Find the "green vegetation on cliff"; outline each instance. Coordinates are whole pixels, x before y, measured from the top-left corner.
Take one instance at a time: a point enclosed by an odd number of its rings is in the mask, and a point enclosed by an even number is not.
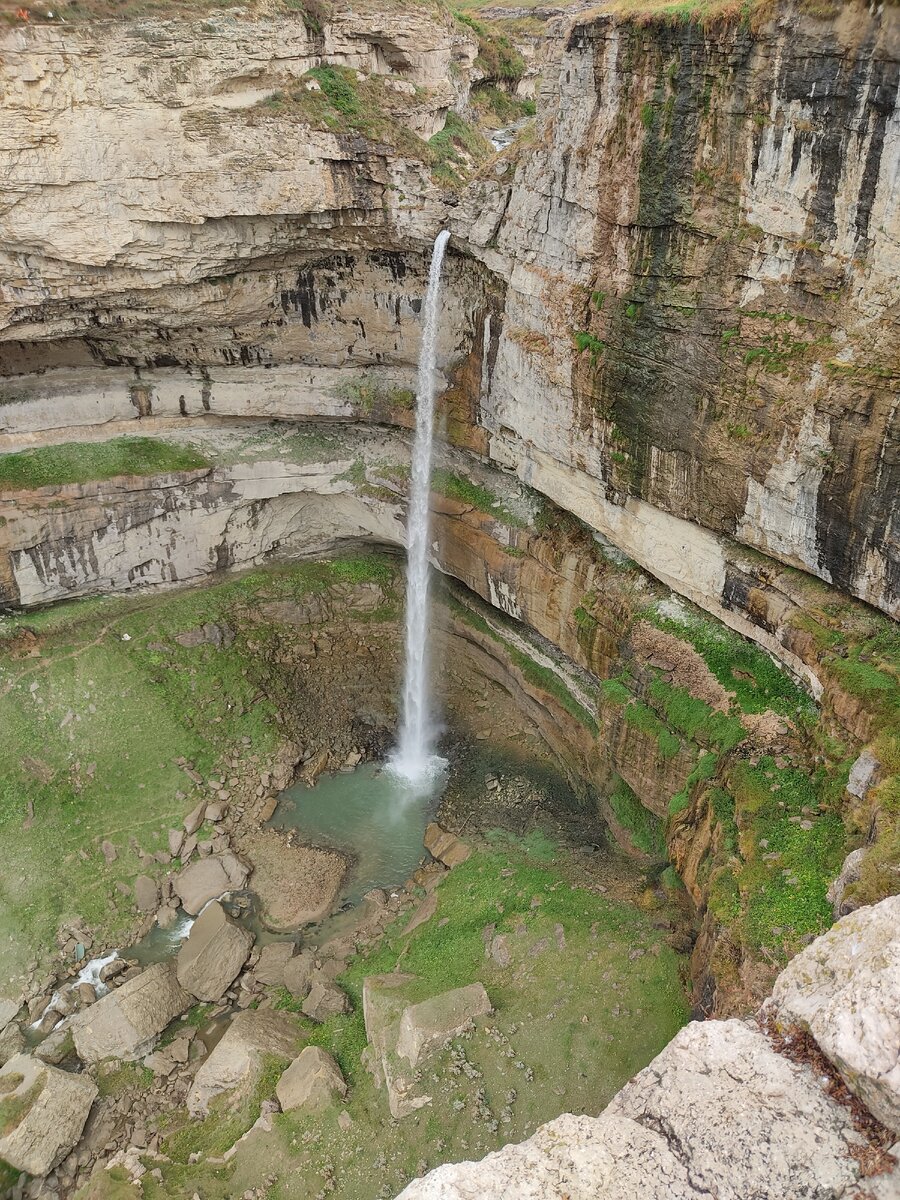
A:
[[[643,806],[625,781],[620,778],[608,799],[609,805],[616,820],[628,836],[636,848],[658,860],[666,858],[666,847],[663,826],[661,820]]]
[[[87,442],[65,443],[0,455],[0,492],[33,489],[108,480],[119,476],[159,474],[206,469],[210,466],[209,461],[192,448],[148,437],[123,437],[104,442]]]

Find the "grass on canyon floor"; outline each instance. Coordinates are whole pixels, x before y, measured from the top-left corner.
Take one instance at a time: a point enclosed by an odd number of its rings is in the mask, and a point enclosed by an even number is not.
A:
[[[510,1141],[518,1141],[561,1112],[598,1113],[627,1079],[657,1054],[688,1018],[677,958],[648,913],[569,883],[564,853],[538,833],[522,840],[498,832],[489,836],[467,862],[450,873],[438,888],[437,914],[410,935],[403,934],[407,918],[400,918],[377,947],[353,960],[340,981],[353,1000],[354,1013],[305,1030],[309,1040],[334,1052],[351,1087],[348,1099],[312,1116],[278,1114],[271,1133],[255,1132],[227,1167],[187,1162],[192,1152],[219,1149],[240,1130],[230,1119],[225,1138],[215,1118],[198,1127],[183,1116],[166,1145],[174,1161],[163,1165],[163,1181],[142,1180],[146,1200],[200,1193],[209,1200],[221,1200],[261,1185],[272,1200],[300,1200],[326,1191],[337,1200],[368,1200],[396,1194],[410,1178],[441,1162],[480,1156]],[[419,977],[404,995],[409,1003],[478,980],[484,984],[496,1011],[427,1063],[419,1084],[432,1103],[398,1122],[390,1119],[385,1092],[378,1090],[360,1059],[366,1043],[361,1004],[364,977],[397,969]],[[492,936],[504,936],[511,960],[503,967],[486,952]],[[343,1108],[352,1122],[344,1129],[337,1124]],[[247,1110],[241,1123],[247,1128],[254,1114]]]
[[[208,460],[192,448],[149,437],[123,437],[104,442],[87,442],[65,443],[0,455],[0,493],[107,480],[124,475],[147,475],[203,469],[210,466]]]
[[[267,758],[281,740],[266,691],[268,660],[249,647],[248,640],[264,641],[267,629],[258,614],[260,600],[301,598],[336,585],[373,581],[388,585],[394,569],[386,559],[370,556],[253,572],[208,586],[142,597],[77,601],[0,620],[0,833],[5,849],[0,887],[0,990],[16,991],[14,979],[30,961],[54,949],[59,923],[79,917],[94,929],[97,940],[110,947],[136,920],[132,905],[115,888],[154,868],[140,862],[135,845],[150,854],[165,849],[165,834],[193,805],[194,784],[174,760],[187,758],[206,779],[227,754]],[[174,636],[207,623],[226,623],[240,611],[253,613],[253,623],[236,623],[236,638],[230,646],[180,647]],[[117,847],[117,859],[108,865],[98,847],[107,838]]]

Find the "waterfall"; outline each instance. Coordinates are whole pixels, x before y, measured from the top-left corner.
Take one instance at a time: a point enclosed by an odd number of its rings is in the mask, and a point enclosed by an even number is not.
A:
[[[415,433],[413,447],[407,529],[406,649],[402,723],[398,743],[390,764],[395,773],[414,785],[427,783],[443,763],[433,755],[434,731],[431,718],[428,672],[428,616],[430,517],[429,504],[435,394],[436,337],[442,263],[450,232],[442,231],[436,238],[433,249],[424,309],[422,340],[418,364]]]

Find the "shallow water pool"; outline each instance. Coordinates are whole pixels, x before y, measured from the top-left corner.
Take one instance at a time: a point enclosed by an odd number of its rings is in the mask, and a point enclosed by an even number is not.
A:
[[[413,790],[382,765],[369,763],[347,773],[322,776],[312,788],[298,783],[283,793],[271,823],[275,828],[295,828],[307,844],[346,851],[355,861],[345,880],[342,897],[344,903],[356,904],[373,887],[389,888],[403,883],[416,868],[424,853],[423,838],[426,826],[436,810],[444,785],[443,778],[436,779],[426,791]]]

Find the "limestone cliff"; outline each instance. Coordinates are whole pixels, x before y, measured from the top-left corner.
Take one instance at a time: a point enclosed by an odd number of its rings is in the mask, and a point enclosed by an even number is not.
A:
[[[130,402],[216,409],[215,372],[246,413],[323,412],[319,367],[408,368],[414,360],[416,306],[422,290],[421,253],[442,223],[454,229],[453,292],[440,358],[447,375],[477,361],[483,370],[462,371],[463,413],[492,457],[609,536],[671,586],[725,617],[746,578],[732,570],[732,539],[806,570],[890,612],[897,612],[896,458],[897,70],[897,11],[846,3],[825,21],[792,9],[754,33],[743,26],[638,25],[605,16],[552,36],[533,139],[460,196],[431,177],[424,142],[482,74],[471,32],[429,8],[339,7],[321,34],[296,19],[218,14],[207,19],[24,27],[5,34],[3,61],[8,169],[3,183],[3,427],[12,432],[104,420]],[[385,119],[364,125],[323,118],[310,72],[323,63],[358,72],[366,99]],[[128,370],[101,382],[86,366],[99,362]]]
[[[403,503],[401,429],[409,426],[427,248],[440,226],[452,228],[439,352],[446,434],[461,453],[444,467],[479,477],[481,491],[437,486],[442,568],[464,584],[452,628],[526,702],[548,714],[547,735],[567,769],[596,789],[605,818],[634,853],[669,854],[702,918],[694,965],[699,1001],[713,1009],[719,981],[757,997],[759,947],[787,954],[830,919],[825,873],[837,874],[843,849],[871,841],[866,879],[851,883],[847,903],[896,890],[896,630],[863,603],[898,612],[897,498],[898,10],[845,3],[825,20],[794,7],[764,26],[626,21],[609,14],[548,28],[537,119],[514,147],[481,167],[450,123],[451,159],[428,140],[451,112],[460,121],[491,70],[471,29],[431,6],[341,5],[318,32],[296,16],[233,10],[187,19],[20,25],[5,33],[0,57],[8,167],[0,184],[0,453],[137,432],[191,441],[221,432],[228,452],[192,473],[53,479],[0,496],[0,603],[27,607],[74,595],[180,582],[271,557],[321,553],[350,538],[399,545]],[[246,426],[277,419],[291,432],[270,455],[253,448]],[[670,597],[668,588],[756,644],[750,647]],[[324,452],[312,419],[344,426]],[[478,607],[472,594],[520,624],[518,631]],[[761,810],[786,845],[771,849]]]

